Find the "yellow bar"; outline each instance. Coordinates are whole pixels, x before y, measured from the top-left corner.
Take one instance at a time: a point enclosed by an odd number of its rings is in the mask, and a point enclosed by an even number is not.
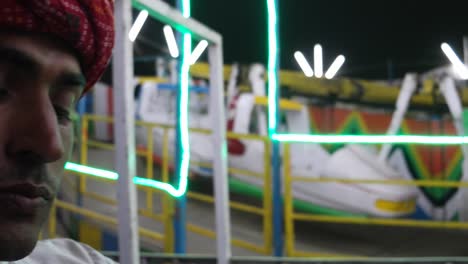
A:
[[[257,245],[243,240],[237,239],[232,239],[231,241],[232,245],[239,247],[255,252],[259,254],[267,254],[267,253],[264,247],[260,247]]]
[[[393,212],[405,214],[409,214],[413,212],[416,208],[416,204],[417,204],[416,198],[412,199],[409,199],[405,201],[391,201],[387,200],[379,199],[375,202],[375,208],[376,208],[382,211]]]
[[[284,182],[285,184],[284,189],[285,195],[284,193],[285,219],[285,237],[286,255],[291,257],[294,253],[295,236],[293,215],[294,211],[293,206],[292,183],[291,179],[290,148],[290,144],[284,144],[284,154],[283,158],[284,166],[283,164],[284,172]]]
[[[190,192],[187,192],[187,197],[193,199],[201,201],[208,203],[214,203],[214,198],[211,196],[206,195],[198,193],[192,192],[188,191]]]
[[[106,216],[92,211],[90,210],[81,208],[75,205],[70,203],[57,200],[56,202],[56,206],[69,211],[82,215],[89,218],[109,224],[113,224],[115,225],[117,224],[117,220],[111,217]]]
[[[321,96],[325,97],[331,94],[337,94],[340,99],[355,99],[357,90],[356,86],[359,86],[362,94],[358,99],[363,102],[368,102],[390,104],[394,103],[398,96],[399,87],[390,85],[386,85],[372,81],[344,79],[334,80],[325,80],[305,77],[302,72],[286,70],[282,70],[280,73],[281,86],[289,86],[292,90],[310,95]],[[432,87],[426,88],[430,85],[434,85],[432,79],[423,83],[424,88],[421,94],[414,95],[410,103],[422,106],[433,106],[439,104],[430,92],[433,88]],[[209,79],[209,65],[205,63],[198,63],[189,68],[192,76],[200,78]],[[232,67],[225,64],[223,72],[225,81],[229,80]],[[464,106],[468,105],[468,95],[463,88],[460,95]],[[360,84],[356,85],[356,81]],[[432,83],[426,83],[432,81]],[[241,84],[241,89],[243,89]]]
[[[173,125],[169,125],[154,123],[138,120],[134,123],[138,126],[148,127],[155,128],[170,129],[174,129],[174,127]]]
[[[87,175],[84,175],[85,178],[90,177],[92,180],[107,183],[113,185],[117,184],[115,180],[113,180],[105,178],[95,177]],[[163,191],[158,189],[150,188],[152,187],[142,186],[138,185],[137,188],[138,190],[151,191],[154,193],[162,194],[166,193]],[[69,172],[69,174],[72,174],[72,172]],[[86,191],[82,193],[87,193],[87,191]],[[99,194],[95,194],[93,195],[98,195]],[[106,196],[101,196],[104,197]],[[92,195],[94,194],[90,194]]]
[[[56,202],[56,206],[69,211],[82,215],[91,219],[115,226],[117,225],[117,221],[116,219],[87,209],[81,208],[75,205],[65,202],[57,200]],[[153,239],[158,240],[163,240],[163,235],[159,233],[143,228],[139,228],[139,233],[143,236]]]
[[[241,174],[247,176],[249,176],[262,179],[264,176],[264,174],[262,173],[258,173],[247,170],[241,169],[232,168],[228,168],[228,172],[234,174]]]
[[[164,78],[154,77],[150,77],[144,76],[142,77],[138,77],[137,80],[139,84],[141,84],[147,82],[163,83],[167,83],[168,81],[168,80]]]
[[[79,241],[94,248],[98,250],[102,250],[102,233],[100,228],[95,224],[88,223],[87,221],[80,221],[79,224]]]
[[[89,120],[87,115],[82,116],[81,131],[81,144],[80,159],[80,163],[83,165],[87,165],[87,158],[88,160],[87,153],[88,145],[87,143],[89,130],[88,128],[89,124]],[[84,174],[80,174],[80,178],[79,183],[80,184],[79,189],[80,193],[86,192],[86,179]]]
[[[273,233],[272,218],[273,220],[272,212],[273,208],[272,203],[272,194],[271,171],[271,166],[270,162],[271,152],[271,147],[269,142],[264,142],[265,150],[263,160],[264,158],[264,173],[265,171],[264,180],[263,209],[265,213],[263,217],[263,224],[264,240],[265,250],[267,255],[271,255],[273,248]]]
[[[146,178],[149,179],[153,179],[153,128],[149,127],[148,127],[146,133],[147,131],[147,148],[146,158],[147,164],[146,169]],[[152,192],[150,188],[148,188],[146,192],[146,205],[148,210],[151,211],[153,210],[153,197]]]
[[[445,187],[450,188],[457,187],[468,188],[468,182],[455,182],[451,181],[431,180],[368,180],[364,179],[360,180],[356,179],[351,179],[329,178],[314,178],[298,176],[291,177],[293,181],[312,182],[333,182],[347,184],[361,183],[362,184],[371,184],[394,185],[416,186],[435,187]]]
[[[241,211],[250,213],[262,216],[264,216],[265,211],[263,208],[259,208],[257,207],[244,204],[237,202],[233,202],[232,200],[229,204],[231,208]]]
[[[230,207],[234,209],[259,215],[264,215],[264,209],[253,206],[248,205],[237,202],[230,201],[232,202],[229,202]],[[214,198],[210,196],[198,193],[192,192],[188,192],[186,197],[193,199],[201,201],[208,203],[214,203]]]
[[[165,241],[164,240],[164,235],[161,234],[150,230],[145,228],[141,228],[140,226],[139,231],[140,235],[143,236],[147,237],[153,240]]]
[[[209,65],[210,64],[204,63],[196,63],[190,67],[190,73],[191,75],[199,78],[208,79],[210,78]],[[233,68],[229,65],[224,65],[223,70],[223,76],[225,81],[229,80],[232,69]]]
[[[97,115],[91,114],[87,114],[82,116],[87,118],[86,119],[93,121],[101,122],[105,122],[109,123],[113,122],[114,118],[110,116]]]
[[[187,223],[186,227],[188,228],[186,229],[194,233],[210,238],[215,239],[216,237],[215,232],[212,231],[207,229],[193,224]]]
[[[208,134],[206,135],[212,134],[212,131],[207,129],[197,128],[189,128],[189,131],[192,132],[203,134]]]
[[[152,211],[150,211],[146,209],[138,209],[139,216],[140,215],[149,218],[155,221],[163,222],[164,220],[164,216],[161,214],[156,214]]]
[[[88,140],[87,145],[93,147],[99,148],[101,149],[113,151],[115,147],[113,144],[105,143],[93,140]]]
[[[279,108],[282,110],[297,111],[301,111],[303,107],[303,105],[299,103],[289,100],[285,99],[281,99],[280,101]],[[268,104],[268,98],[266,97],[255,96],[255,104],[265,106],[269,105]]]
[[[56,211],[56,204],[55,200],[50,210],[49,217],[48,237],[49,238],[54,238],[56,237],[57,227],[56,222],[57,218]]]
[[[258,173],[247,170],[241,169],[230,168],[232,167],[228,168],[228,172],[231,173],[236,174],[240,174],[257,178],[261,178],[261,180],[264,176],[264,174],[262,173]],[[212,163],[206,162],[195,162],[193,161],[189,163],[192,165],[208,168],[212,168],[213,167]]]
[[[209,79],[210,77],[209,66],[210,68],[209,64],[205,63],[196,63],[190,67],[190,72],[191,76],[192,76],[205,79]],[[232,68],[230,65],[225,65],[224,64],[223,71],[224,80],[228,82]]]
[[[264,248],[248,242],[242,240],[236,239],[232,239],[231,241],[232,245],[246,249],[261,254],[267,254]],[[212,231],[205,228],[188,223],[187,226],[187,230],[191,231],[191,232],[210,238],[215,239],[216,237],[215,232]]]
[[[173,213],[171,197],[167,194],[163,194],[162,203],[162,212],[164,219],[164,232],[165,236],[164,243],[164,253],[174,253],[174,232],[172,223]],[[169,132],[167,128],[164,131],[163,135],[162,158],[162,182],[169,182]]]
[[[89,192],[87,191],[81,194],[90,198],[106,204],[114,206],[117,206],[117,202],[113,199],[106,196],[102,195],[92,192]]]
[[[112,144],[96,141],[92,140],[88,140],[88,146],[94,147],[106,150],[113,151],[115,148],[114,144]],[[136,154],[139,156],[147,157],[148,153],[147,151],[136,150]]]
[[[242,134],[230,132],[227,132],[227,138],[230,139],[239,139],[256,140],[266,142],[270,142],[269,138],[265,136],[261,136],[252,134]]]
[[[113,199],[107,197],[93,192],[84,192],[83,195],[100,202],[114,206],[117,206],[117,202]],[[163,216],[155,213],[148,209],[138,209],[138,213],[143,216],[159,221],[163,221]]]
[[[166,129],[165,128],[163,135],[163,139],[162,158],[162,178],[163,182],[169,182],[169,131]]]
[[[458,229],[468,229],[468,223],[460,222],[428,221],[430,220],[424,221],[419,220],[399,219],[360,218],[358,217],[340,217],[328,216],[305,214],[294,214],[294,219],[303,221],[326,222],[337,223],[356,224],[377,225],[400,226],[412,227],[429,228],[435,228]]]
[[[212,163],[208,162],[201,162],[191,161],[190,164],[192,166],[198,166],[203,167],[210,168],[214,167],[212,165]]]

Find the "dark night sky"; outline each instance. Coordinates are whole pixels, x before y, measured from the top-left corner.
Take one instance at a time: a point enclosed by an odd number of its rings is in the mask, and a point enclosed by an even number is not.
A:
[[[445,41],[452,45],[458,54],[462,55],[462,35],[468,35],[468,1],[458,0],[430,1],[411,0],[280,0],[280,22],[281,68],[299,70],[293,58],[294,51],[301,50],[312,63],[312,51],[315,43],[321,43],[324,49],[325,71],[337,55],[342,53],[348,59],[340,74],[345,76],[375,79],[387,79],[391,68],[393,77],[401,77],[405,72],[412,71],[422,72],[448,63],[440,48],[440,44]],[[226,63],[238,62],[243,63],[261,62],[265,63],[267,59],[267,32],[265,0],[192,0],[192,16],[223,35],[225,48],[224,53]],[[165,45],[164,39],[159,39],[160,44]],[[162,37],[161,33],[156,35]]]

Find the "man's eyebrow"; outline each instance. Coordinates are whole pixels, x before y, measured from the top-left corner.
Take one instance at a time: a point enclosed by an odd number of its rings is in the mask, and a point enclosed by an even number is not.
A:
[[[14,65],[30,72],[30,73],[37,74],[39,73],[40,66],[38,62],[31,56],[26,53],[12,47],[0,46],[0,62],[6,62]]]

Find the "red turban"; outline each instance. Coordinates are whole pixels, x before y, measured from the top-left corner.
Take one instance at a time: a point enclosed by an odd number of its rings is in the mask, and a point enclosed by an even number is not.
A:
[[[0,0],[0,28],[10,29],[41,33],[49,33],[62,39],[77,51],[81,60],[83,71],[87,81],[85,91],[89,90],[98,80],[101,76],[106,68],[112,53],[114,42],[114,29],[113,0]]]

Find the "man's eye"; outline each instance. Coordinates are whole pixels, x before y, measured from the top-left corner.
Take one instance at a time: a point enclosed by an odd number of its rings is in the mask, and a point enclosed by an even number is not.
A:
[[[55,111],[58,119],[59,123],[64,124],[65,124],[71,121],[71,115],[70,111],[67,110],[62,107],[58,106],[54,106]]]

